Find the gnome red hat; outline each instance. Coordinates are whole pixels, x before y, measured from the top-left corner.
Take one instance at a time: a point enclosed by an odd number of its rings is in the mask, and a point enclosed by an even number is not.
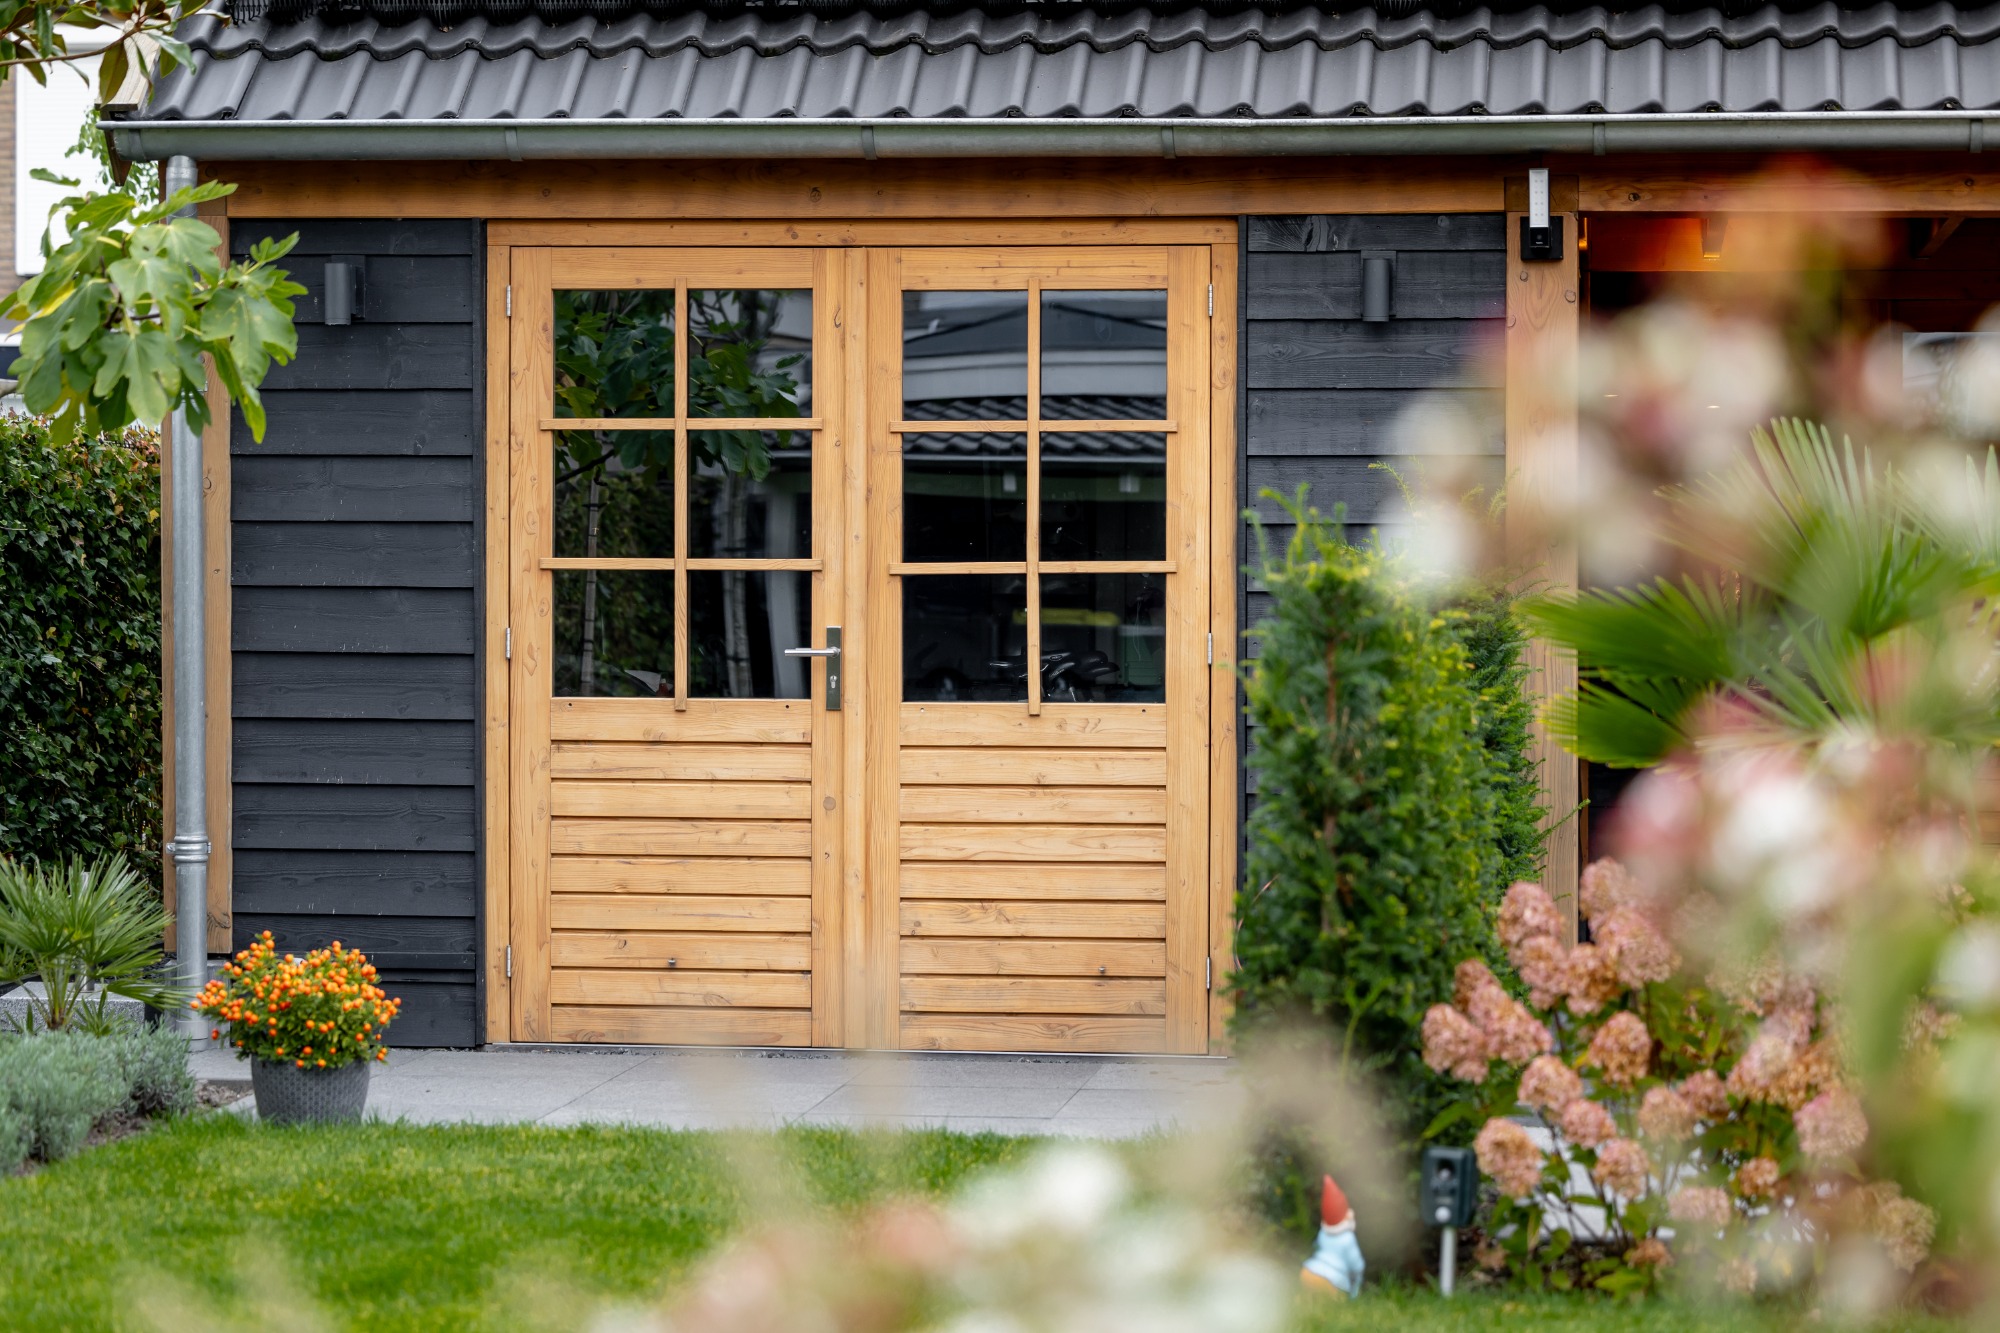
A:
[[[1321,1208],[1322,1224],[1328,1226],[1336,1226],[1348,1219],[1351,1214],[1346,1196],[1330,1174],[1323,1177]]]

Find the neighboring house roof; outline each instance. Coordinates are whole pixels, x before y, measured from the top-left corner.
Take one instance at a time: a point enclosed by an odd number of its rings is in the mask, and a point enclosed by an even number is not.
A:
[[[560,122],[676,125],[764,122],[895,126],[967,121],[1120,124],[1128,136],[1140,122],[1242,131],[1263,125],[1449,118],[1503,120],[1856,114],[1972,117],[2000,107],[2000,4],[1842,7],[1824,4],[1734,12],[1674,7],[1424,11],[1388,18],[1376,9],[1028,8],[878,15],[846,5],[648,13],[560,22],[474,17],[446,26],[424,17],[392,25],[366,15],[223,23],[198,17],[185,29],[196,63],[167,76],[136,119],[152,125]],[[1962,125],[1939,146],[1969,146]],[[519,156],[519,135],[503,140]]]

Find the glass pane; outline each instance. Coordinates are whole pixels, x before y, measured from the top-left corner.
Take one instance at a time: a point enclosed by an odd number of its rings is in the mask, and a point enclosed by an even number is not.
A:
[[[1166,342],[1167,296],[1165,291],[1130,290],[1122,291],[1044,291],[1041,329],[1042,417],[1047,420],[1163,419],[1166,415]]]
[[[811,647],[811,574],[803,571],[696,571],[689,573],[689,695],[694,698],[810,698],[811,659],[784,656],[786,648]]]
[[[673,692],[673,574],[669,571],[558,571],[553,573],[553,692],[556,697],[595,696],[670,696]]]
[[[1165,577],[1160,574],[1047,575],[1042,580],[1043,697],[1047,702],[1158,702],[1164,700]]]
[[[1026,560],[1026,435],[999,433],[928,433],[903,436],[904,561],[976,560],[981,561]]]
[[[1156,560],[1166,558],[1166,438],[1164,434],[1133,432],[1044,433],[1041,438],[1041,558],[1056,560]]]
[[[671,288],[606,291],[559,290],[554,293],[555,416],[562,417],[671,417],[674,413],[673,323],[675,295]]]
[[[674,435],[670,432],[637,431],[603,432],[556,432],[553,447],[554,513],[552,555],[559,557],[673,557]]]
[[[689,554],[697,558],[805,558],[811,556],[811,432],[706,431],[690,433],[690,475]]]
[[[1027,292],[910,291],[904,293],[903,362],[903,418],[910,420],[1025,420],[1027,388]]]
[[[804,290],[689,290],[688,295],[689,343],[689,410],[692,417],[790,417],[811,414],[812,293]]]
[[[1023,575],[936,575],[903,577],[903,698],[908,701],[1025,701],[1025,583]]]

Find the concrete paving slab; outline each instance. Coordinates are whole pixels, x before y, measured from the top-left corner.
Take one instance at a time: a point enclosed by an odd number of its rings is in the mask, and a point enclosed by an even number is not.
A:
[[[1112,1138],[1204,1125],[1230,1114],[1240,1100],[1231,1063],[1208,1061],[821,1051],[577,1050],[504,1047],[473,1051],[393,1049],[371,1078],[370,1116],[418,1123],[632,1124],[691,1129],[771,1128],[788,1123],[883,1129],[946,1128],[1014,1134],[1060,1134]],[[200,1077],[244,1078],[248,1068],[225,1049],[196,1052],[191,1061]]]

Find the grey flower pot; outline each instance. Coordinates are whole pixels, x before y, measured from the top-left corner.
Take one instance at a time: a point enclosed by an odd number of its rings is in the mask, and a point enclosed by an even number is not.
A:
[[[363,1060],[333,1069],[298,1068],[289,1062],[252,1060],[252,1082],[259,1119],[273,1124],[358,1122],[362,1117],[367,1098],[371,1062]]]

